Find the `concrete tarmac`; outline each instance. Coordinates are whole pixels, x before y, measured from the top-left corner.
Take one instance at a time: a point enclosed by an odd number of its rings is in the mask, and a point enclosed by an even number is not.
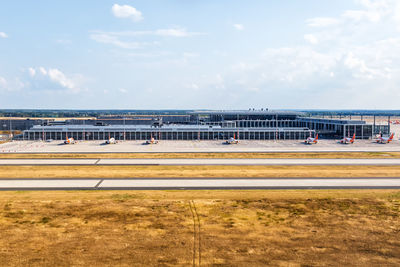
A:
[[[62,140],[50,142],[30,141],[17,141],[0,144],[0,153],[168,153],[179,153],[186,152],[199,153],[222,152],[351,152],[400,152],[400,142],[396,140],[389,144],[379,144],[371,140],[358,140],[353,144],[342,145],[336,140],[321,140],[318,144],[312,145],[305,144],[303,140],[278,140],[280,141],[240,140],[240,144],[234,145],[228,145],[224,144],[224,140],[214,141],[169,141],[161,140],[159,144],[155,145],[143,145],[143,141],[122,141],[116,144],[104,145],[104,141],[80,141],[76,144],[70,145],[64,145]]]
[[[400,165],[400,159],[393,158],[385,159],[305,159],[302,158],[298,159],[251,159],[246,158],[242,159],[0,159],[0,165],[71,165]]]
[[[400,178],[272,178],[250,178],[246,179],[240,178],[144,178],[138,179],[134,178],[120,179],[98,179],[95,178],[91,179],[0,179],[0,190],[191,190],[202,189],[206,190],[219,189],[237,190],[256,189],[400,189]]]

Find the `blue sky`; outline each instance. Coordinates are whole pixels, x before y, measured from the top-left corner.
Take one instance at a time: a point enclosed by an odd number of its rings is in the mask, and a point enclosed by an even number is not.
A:
[[[152,109],[184,109],[201,108],[224,109],[271,108],[343,108],[398,109],[400,96],[400,0],[351,0],[323,1],[319,0],[287,1],[261,0],[257,1],[211,0],[65,1],[13,1],[5,0],[0,2],[0,108]]]

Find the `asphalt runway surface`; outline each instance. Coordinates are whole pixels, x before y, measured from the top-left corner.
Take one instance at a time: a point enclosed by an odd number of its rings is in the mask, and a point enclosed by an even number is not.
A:
[[[398,178],[250,178],[246,179],[240,178],[151,178],[101,179],[94,178],[92,179],[64,179],[60,178],[54,179],[0,179],[0,190],[18,191],[25,190],[215,190],[219,189],[230,190],[250,190],[273,189],[400,189],[400,177]]]
[[[400,159],[393,158],[385,159],[302,159],[304,158],[296,159],[250,159],[246,158],[242,159],[142,159],[137,159],[0,159],[0,166],[9,165],[59,165],[63,166],[68,165],[99,165],[103,166],[122,165],[400,165]]]

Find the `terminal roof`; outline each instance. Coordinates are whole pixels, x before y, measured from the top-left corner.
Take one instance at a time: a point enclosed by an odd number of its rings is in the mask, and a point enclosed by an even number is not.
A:
[[[301,116],[305,114],[301,112],[292,111],[274,110],[273,110],[212,110],[208,111],[197,111],[191,112],[192,114],[201,115],[290,115]]]

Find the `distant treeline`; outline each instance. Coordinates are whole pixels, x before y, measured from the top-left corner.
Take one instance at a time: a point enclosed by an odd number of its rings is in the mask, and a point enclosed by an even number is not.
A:
[[[400,116],[400,110],[297,110],[303,112],[311,116],[362,116],[360,115],[367,116]]]
[[[0,110],[0,117],[13,117],[52,118],[69,118],[109,116],[115,115],[116,116],[127,115],[125,116],[134,115],[184,115],[196,110],[42,110],[10,109],[8,110]],[[361,115],[368,116],[400,116],[400,110],[303,110],[293,109],[288,111],[300,111],[310,116],[361,116]]]
[[[25,117],[40,118],[44,117],[49,118],[62,118],[85,117],[93,117],[113,115],[170,115],[185,114],[194,110],[20,110],[14,109],[16,110],[0,110],[0,117]]]

